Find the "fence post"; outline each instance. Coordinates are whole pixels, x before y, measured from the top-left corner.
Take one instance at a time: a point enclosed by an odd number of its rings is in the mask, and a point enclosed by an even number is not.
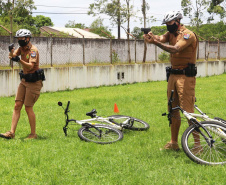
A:
[[[12,32],[8,30],[8,29],[1,25],[0,26],[1,27],[5,30],[10,34],[10,43],[12,43]],[[10,58],[10,65],[13,70],[13,62]]]
[[[136,37],[133,35],[129,33],[126,34],[128,34],[134,38],[135,42],[135,64],[136,62]]]
[[[157,46],[155,44],[155,62],[157,62],[157,57],[158,59],[157,52]]]
[[[136,62],[136,37],[130,33],[126,31],[125,27],[124,29],[126,33],[127,34],[135,39],[135,64]]]
[[[105,34],[109,37],[110,37],[110,63],[112,64],[113,63],[112,56],[112,36],[111,36],[102,30],[100,31]]]
[[[45,29],[41,27],[40,29],[41,29],[46,32],[50,35],[50,55],[51,63],[51,67],[53,67],[52,58],[53,58],[53,54],[52,49],[53,43],[52,34]]]
[[[73,29],[73,30],[82,36],[83,40],[83,65],[85,65],[85,39],[84,35],[80,33],[80,32],[75,29]]]
[[[202,37],[198,35],[196,36],[199,37],[203,40],[205,41],[205,57],[204,55],[206,61],[206,40]],[[198,46],[197,59],[199,59],[199,39],[198,42]]]
[[[218,60],[220,60],[220,39],[218,37]]]

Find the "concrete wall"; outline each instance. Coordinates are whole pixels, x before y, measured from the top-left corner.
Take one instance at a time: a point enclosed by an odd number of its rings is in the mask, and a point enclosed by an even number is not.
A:
[[[165,67],[171,65],[167,63],[157,63],[153,64],[143,64],[121,65],[115,65],[93,66],[70,67],[62,68],[44,68],[47,81],[44,81],[44,85],[41,92],[52,92],[62,90],[80,88],[95,87],[93,86],[111,85],[127,83],[141,82],[152,81],[161,81],[166,79]],[[19,74],[19,70],[0,70],[0,86],[1,84],[0,96],[11,96],[16,94],[17,88],[20,82],[18,72]],[[223,74],[226,70],[226,62],[222,61],[217,61],[213,62],[201,62],[197,63],[198,72],[197,76],[202,77]]]

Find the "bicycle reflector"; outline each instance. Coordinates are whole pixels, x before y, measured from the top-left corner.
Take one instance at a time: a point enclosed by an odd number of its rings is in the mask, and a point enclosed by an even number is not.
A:
[[[62,102],[58,102],[58,105],[61,106],[62,106]]]

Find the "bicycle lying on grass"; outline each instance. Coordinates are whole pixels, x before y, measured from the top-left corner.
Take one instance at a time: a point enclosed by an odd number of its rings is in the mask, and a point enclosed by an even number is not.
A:
[[[224,119],[218,118],[211,119],[196,106],[194,107],[198,110],[200,114],[190,113],[184,110],[179,106],[172,108],[173,96],[174,91],[172,91],[171,96],[168,103],[169,107],[169,114],[164,113],[163,116],[167,115],[171,125],[171,119],[173,116],[173,111],[180,110],[190,123],[190,125],[184,132],[182,136],[181,141],[182,147],[186,155],[192,160],[197,163],[203,164],[212,165],[226,164],[226,122]],[[196,117],[204,119],[206,121],[199,121]]]
[[[122,129],[136,130],[141,131],[149,129],[149,124],[139,119],[133,117],[121,115],[114,115],[106,117],[96,116],[97,112],[94,108],[91,112],[86,113],[86,115],[91,117],[91,119],[81,120],[69,119],[69,108],[70,102],[69,100],[65,109],[63,107],[62,102],[58,102],[58,105],[62,107],[64,109],[65,119],[66,124],[63,128],[63,130],[65,134],[66,137],[67,135],[67,131],[70,130],[77,131],[75,127],[73,126],[78,125],[82,125],[82,126],[78,131],[78,136],[82,139],[86,141],[89,141],[100,144],[107,144],[115,142],[121,140],[123,137]]]

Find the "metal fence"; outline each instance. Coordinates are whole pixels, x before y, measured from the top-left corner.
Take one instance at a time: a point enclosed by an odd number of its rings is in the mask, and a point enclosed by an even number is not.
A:
[[[144,41],[142,40],[130,39],[130,46],[128,46],[128,41],[125,39],[118,40],[116,39],[98,39],[76,38],[43,37],[31,37],[31,43],[35,45],[38,49],[40,54],[40,66],[57,66],[72,65],[95,64],[105,64],[124,63],[128,63],[130,57],[132,63],[139,63],[143,62],[144,48]],[[198,50],[197,59],[209,60],[211,58],[219,60],[226,57],[226,42],[221,42],[218,40],[216,41],[200,41]],[[12,66],[9,61],[8,54],[9,54],[8,47],[10,43],[10,36],[0,36],[0,67],[14,67],[19,65],[14,62]],[[159,55],[164,51],[152,44],[148,44],[147,49],[146,62],[157,62]],[[16,48],[18,48],[17,40],[13,39]],[[128,47],[130,48],[130,56],[129,58]]]

